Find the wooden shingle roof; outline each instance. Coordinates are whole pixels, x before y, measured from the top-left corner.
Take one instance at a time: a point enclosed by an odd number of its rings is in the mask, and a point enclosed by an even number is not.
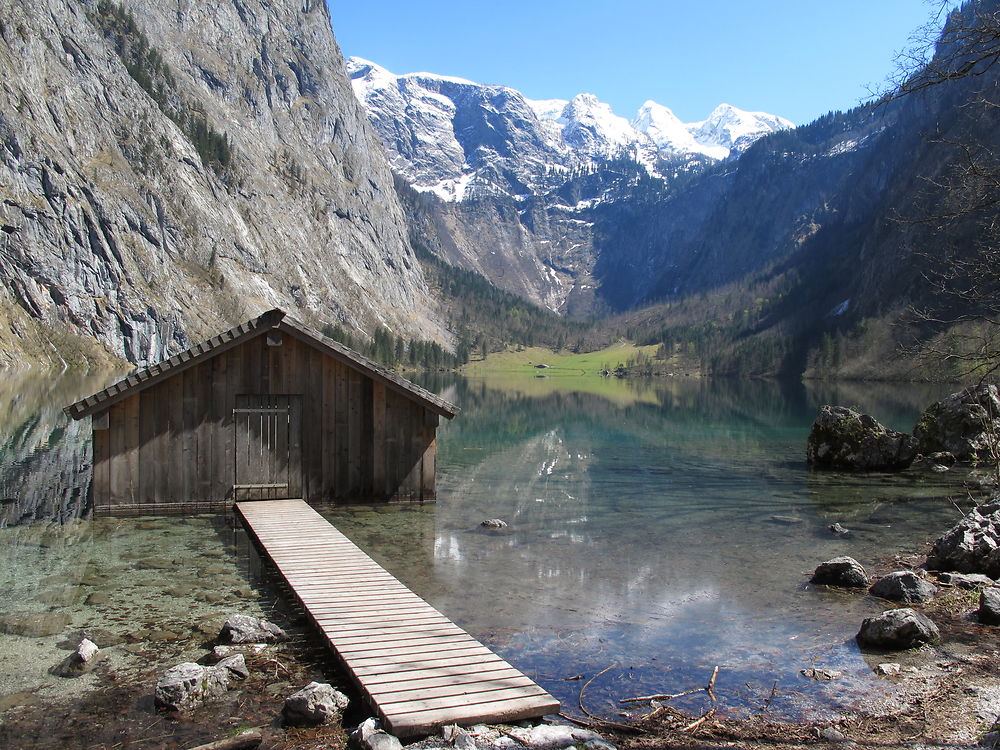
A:
[[[385,368],[355,351],[290,318],[281,309],[273,309],[255,318],[194,346],[166,360],[134,373],[103,390],[64,408],[65,413],[74,419],[86,417],[220,353],[273,330],[279,330],[290,335],[422,404],[435,413],[450,419],[459,412],[458,407]]]

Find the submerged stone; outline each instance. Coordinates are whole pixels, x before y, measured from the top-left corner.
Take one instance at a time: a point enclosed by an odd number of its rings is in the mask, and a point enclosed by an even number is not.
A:
[[[176,711],[185,711],[196,707],[207,701],[220,697],[227,692],[231,671],[224,667],[207,667],[188,661],[171,668],[161,677],[156,686],[154,694],[155,705],[162,709]]]
[[[236,614],[228,617],[219,634],[220,641],[227,643],[270,643],[285,640],[288,636],[280,627],[264,619],[246,615]]]
[[[282,715],[286,723],[295,726],[314,726],[325,723],[338,718],[350,701],[347,697],[326,683],[319,683],[314,681],[285,700]]]
[[[31,637],[42,637],[56,635],[62,632],[67,626],[71,620],[70,615],[60,612],[0,616],[0,632],[10,634]]]

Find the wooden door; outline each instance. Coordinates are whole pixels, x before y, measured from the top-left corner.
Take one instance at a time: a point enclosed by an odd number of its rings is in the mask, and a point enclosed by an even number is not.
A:
[[[302,424],[302,397],[297,395],[237,395],[234,412],[234,445],[235,449],[234,496],[235,501],[302,498],[301,440]]]

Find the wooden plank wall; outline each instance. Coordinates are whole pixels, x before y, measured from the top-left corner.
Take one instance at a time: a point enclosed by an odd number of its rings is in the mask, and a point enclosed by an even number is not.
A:
[[[289,482],[298,496],[312,503],[351,500],[402,501],[433,500],[437,415],[415,401],[286,333],[278,345],[269,345],[266,334],[210,358],[112,406],[100,425],[95,414],[93,496],[96,509],[128,511],[220,508],[232,502],[235,463],[233,409],[238,395],[297,395],[302,397],[302,427],[291,453],[300,457],[301,467],[288,467],[301,475],[301,483]]]

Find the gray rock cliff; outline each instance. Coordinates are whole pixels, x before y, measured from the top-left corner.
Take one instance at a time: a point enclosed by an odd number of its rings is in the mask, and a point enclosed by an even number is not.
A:
[[[104,1],[0,0],[0,278],[0,364],[25,358],[59,360],[125,359],[137,365],[158,359],[269,307],[284,307],[316,326],[338,322],[357,331],[382,323],[400,335],[447,341],[409,242],[385,154],[352,93],[324,3],[314,0],[131,1],[124,6]]]

